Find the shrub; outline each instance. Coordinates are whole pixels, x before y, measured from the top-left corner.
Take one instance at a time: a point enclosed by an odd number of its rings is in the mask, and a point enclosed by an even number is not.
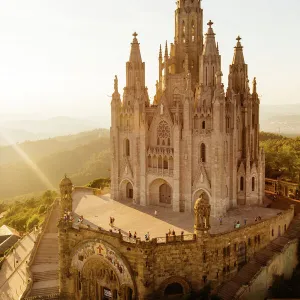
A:
[[[46,209],[45,205],[42,205],[39,207],[38,214],[40,214],[40,215],[45,213]]]
[[[36,215],[34,215],[28,220],[27,225],[27,230],[31,230],[34,226],[38,224],[40,220],[38,216]]]

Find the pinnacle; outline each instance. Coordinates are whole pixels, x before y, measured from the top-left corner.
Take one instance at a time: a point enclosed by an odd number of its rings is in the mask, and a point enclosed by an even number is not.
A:
[[[245,64],[243,52],[243,45],[242,47],[240,40],[241,42],[241,38],[239,35],[236,39],[237,41],[237,45],[233,48],[235,48],[233,61],[233,65],[236,64]]]
[[[135,31],[133,34],[133,42],[131,44],[131,50],[130,57],[129,61],[132,62],[142,63],[141,55],[140,50],[139,44],[137,38],[138,35]]]

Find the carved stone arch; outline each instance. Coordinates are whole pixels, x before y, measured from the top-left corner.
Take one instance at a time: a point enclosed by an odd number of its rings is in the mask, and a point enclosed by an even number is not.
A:
[[[211,194],[209,190],[205,188],[202,187],[197,189],[193,192],[192,197],[192,203],[193,205],[195,201],[196,201],[198,197],[197,195],[201,193],[204,193],[205,196],[203,197],[206,198],[209,202],[210,204],[211,202]]]
[[[163,281],[160,285],[158,291],[160,300],[161,299],[165,299],[165,291],[168,286],[174,283],[177,283],[181,285],[183,289],[183,294],[185,295],[190,293],[191,291],[191,287],[189,283],[182,277],[178,276],[172,276]]]
[[[120,286],[124,285],[124,284],[132,288],[133,292],[133,299],[135,299],[137,294],[137,287],[136,283],[134,279],[134,274],[132,269],[126,257],[117,249],[109,243],[100,239],[87,239],[80,242],[70,251],[71,262],[69,267],[72,271],[76,270],[82,271],[85,264],[89,259],[97,258],[101,257],[103,260],[107,260],[106,263],[111,264],[112,268],[119,268],[118,264],[122,263],[123,271],[118,275],[119,277],[121,273],[127,276],[122,282],[118,276]],[[117,260],[112,262],[109,258],[112,253]],[[102,246],[102,250],[97,253],[98,245]]]

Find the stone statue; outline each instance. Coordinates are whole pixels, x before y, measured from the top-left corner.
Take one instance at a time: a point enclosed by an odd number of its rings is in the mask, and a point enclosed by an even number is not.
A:
[[[162,116],[164,112],[164,108],[163,104],[161,104],[160,109],[160,113]]]
[[[208,200],[204,198],[204,193],[201,193],[199,197],[196,201],[194,206],[195,222],[194,227],[196,231],[208,231],[210,228],[210,217],[211,207]]]

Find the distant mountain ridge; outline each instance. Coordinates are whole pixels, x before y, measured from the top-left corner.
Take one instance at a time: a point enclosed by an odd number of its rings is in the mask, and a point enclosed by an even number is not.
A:
[[[0,119],[0,146],[7,145],[15,143],[20,143],[29,140],[37,140],[42,139],[49,138],[61,135],[75,134],[81,132],[91,130],[98,128],[103,128],[107,127],[107,121],[105,125],[100,116],[98,121],[95,117],[93,120],[85,119],[74,118],[62,116],[55,117],[47,119],[21,119],[17,120],[12,116],[9,118]]]
[[[109,177],[110,161],[110,154],[109,131],[106,129],[98,129],[92,131],[84,132],[74,135],[56,137],[51,139],[27,142],[18,145],[18,148],[11,146],[0,147],[0,200],[28,193],[43,191],[49,188],[42,179],[41,174],[46,178],[54,188],[58,188],[59,183],[66,172],[75,185],[83,185],[96,178],[103,177]],[[30,159],[24,159],[24,156]],[[24,153],[21,156],[20,152]]]

